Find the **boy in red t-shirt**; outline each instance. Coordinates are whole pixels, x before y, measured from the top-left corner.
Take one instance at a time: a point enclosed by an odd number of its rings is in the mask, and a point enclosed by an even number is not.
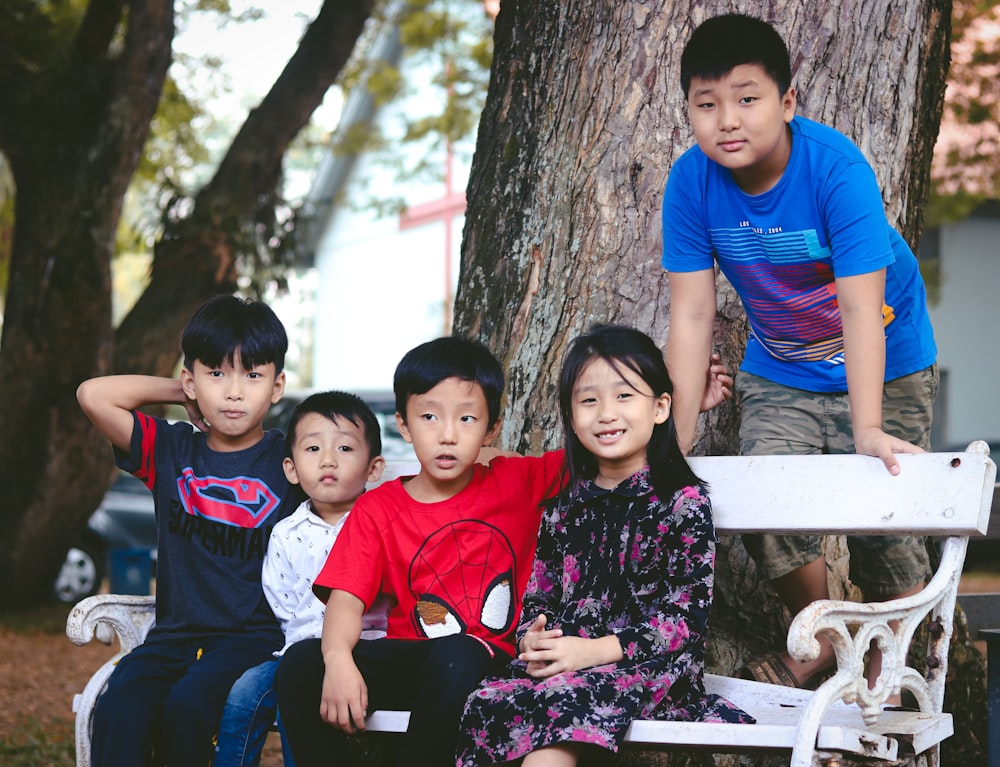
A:
[[[453,765],[458,724],[466,698],[482,678],[503,668],[514,656],[513,635],[534,553],[542,502],[557,494],[565,465],[561,451],[537,457],[495,457],[487,467],[476,460],[498,432],[503,373],[497,360],[481,343],[450,336],[420,345],[406,354],[396,370],[394,383],[399,431],[414,447],[421,471],[385,484],[360,496],[313,589],[327,601],[322,640],[305,640],[286,650],[275,678],[279,707],[297,766],[332,764],[344,734],[363,730],[366,712],[376,709],[410,709],[410,726],[400,746],[400,765]],[[385,639],[360,641],[361,616],[380,591],[393,600]]]

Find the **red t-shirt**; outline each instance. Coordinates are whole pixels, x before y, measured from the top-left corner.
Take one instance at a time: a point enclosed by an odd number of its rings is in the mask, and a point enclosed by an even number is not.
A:
[[[358,596],[368,608],[381,591],[395,600],[388,617],[387,638],[424,639],[466,632],[513,656],[514,632],[521,609],[521,601],[532,566],[543,501],[557,494],[563,471],[564,452],[558,450],[539,457],[497,457],[487,466],[476,464],[471,482],[454,497],[435,503],[420,503],[408,495],[402,477],[367,492],[357,500],[323,568],[313,584],[318,597],[325,600],[333,588]]]

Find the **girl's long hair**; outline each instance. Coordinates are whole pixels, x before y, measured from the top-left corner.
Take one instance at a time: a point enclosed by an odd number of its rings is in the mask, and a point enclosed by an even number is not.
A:
[[[594,479],[599,472],[596,457],[585,449],[573,430],[572,408],[574,387],[586,367],[596,359],[602,359],[623,376],[629,371],[639,376],[652,390],[654,397],[674,392],[662,353],[649,336],[634,328],[622,325],[599,324],[594,326],[585,334],[573,340],[564,362],[559,381],[559,402],[564,431],[565,451],[570,481],[567,487],[572,488],[582,479]],[[672,411],[667,420],[654,426],[646,452],[651,484],[658,497],[666,501],[681,487],[702,483],[687,463],[678,443]]]

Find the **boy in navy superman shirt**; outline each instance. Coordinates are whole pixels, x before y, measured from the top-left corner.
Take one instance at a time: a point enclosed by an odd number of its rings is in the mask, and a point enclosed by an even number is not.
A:
[[[283,325],[267,305],[226,295],[211,298],[192,316],[181,337],[184,364],[179,379],[129,375],[92,378],[78,388],[78,402],[102,434],[113,444],[116,464],[141,478],[154,494],[158,535],[156,622],[145,642],[119,661],[94,711],[92,754],[95,765],[130,767],[151,763],[154,754],[168,766],[208,765],[213,753],[212,741],[229,689],[245,670],[268,660],[284,639],[261,588],[262,562],[271,527],[295,506],[282,466],[284,443],[281,432],[263,430],[262,421],[270,406],[281,398],[285,383],[283,364],[288,341]],[[197,430],[184,423],[171,423],[136,411],[144,405],[184,404]]]

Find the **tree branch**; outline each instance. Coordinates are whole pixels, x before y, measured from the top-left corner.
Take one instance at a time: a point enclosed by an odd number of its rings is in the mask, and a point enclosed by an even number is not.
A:
[[[114,369],[118,372],[143,372],[170,375],[177,360],[177,339],[185,322],[196,307],[214,293],[234,291],[237,285],[233,234],[242,223],[252,219],[264,201],[271,198],[281,172],[281,161],[288,146],[307,121],[349,58],[371,12],[374,0],[326,0],[319,14],[304,35],[301,44],[259,107],[252,111],[230,147],[211,182],[196,196],[194,214],[177,224],[156,246],[151,283],[116,331]]]
[[[87,63],[103,58],[110,44],[115,30],[120,20],[125,0],[115,0],[111,2],[93,2],[89,3],[73,44],[73,61]]]
[[[289,144],[305,125],[348,60],[372,10],[373,0],[356,0],[349,2],[326,0],[317,17],[306,31],[297,50],[258,108],[252,110],[226,155],[212,181],[198,197],[199,204],[218,196],[228,198],[229,205],[244,214],[255,208],[257,198],[272,191],[279,176],[282,159]]]

